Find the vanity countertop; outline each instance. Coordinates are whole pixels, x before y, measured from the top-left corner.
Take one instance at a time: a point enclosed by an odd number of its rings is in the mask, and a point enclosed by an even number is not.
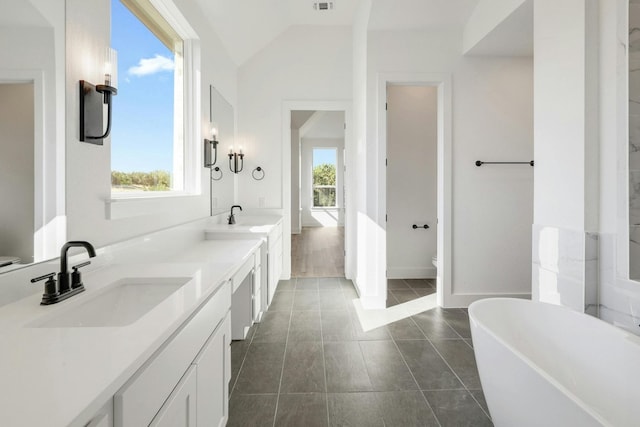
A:
[[[60,426],[75,425],[95,413],[194,312],[204,302],[236,271],[261,244],[260,240],[201,241],[179,255],[157,263],[139,264],[113,264],[82,275],[86,291],[63,302],[50,306],[40,306],[40,294],[28,297],[0,308],[0,341],[3,349],[0,353],[0,426]],[[110,285],[119,280],[133,278],[181,278],[188,282],[133,323],[118,327],[42,327],[48,320],[79,306],[110,289]]]
[[[208,237],[220,233],[233,233],[265,235],[271,232],[274,228],[280,224],[283,219],[282,216],[274,215],[248,216],[238,215],[236,218],[236,224],[218,223],[213,223],[205,225],[205,232]]]

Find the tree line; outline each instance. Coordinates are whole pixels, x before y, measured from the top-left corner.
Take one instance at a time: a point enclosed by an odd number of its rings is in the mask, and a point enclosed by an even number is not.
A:
[[[169,172],[164,170],[156,170],[149,172],[130,172],[112,171],[111,176],[111,184],[114,188],[147,191],[166,191],[171,190],[171,176]]]

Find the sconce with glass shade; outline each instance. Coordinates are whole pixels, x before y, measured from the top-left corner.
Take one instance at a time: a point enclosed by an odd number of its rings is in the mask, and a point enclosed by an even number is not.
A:
[[[231,171],[236,174],[243,170],[244,160],[244,155],[242,147],[239,148],[239,152],[235,152],[233,147],[230,147],[228,156],[229,158],[229,167]]]
[[[103,140],[109,136],[111,128],[112,106],[112,96],[117,95],[117,52],[113,49],[108,47],[105,52],[104,75],[104,84],[94,85],[84,80],[80,80],[80,141],[99,145],[103,145]],[[104,124],[103,117],[103,106],[107,104],[107,119],[106,130],[103,131]]]

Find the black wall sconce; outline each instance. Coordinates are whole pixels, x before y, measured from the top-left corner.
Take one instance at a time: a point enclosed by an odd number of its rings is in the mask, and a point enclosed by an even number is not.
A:
[[[231,172],[235,173],[237,174],[243,170],[243,164],[244,154],[242,148],[239,149],[239,152],[234,152],[232,147],[231,147],[228,154],[229,160],[229,165]]]
[[[204,138],[204,168],[212,168],[216,164],[217,160],[217,147],[219,143],[217,140],[217,132],[216,128],[212,128],[211,132],[212,134],[212,138],[211,140]]]
[[[105,66],[105,84],[94,85],[84,80],[80,80],[80,106],[79,110],[80,116],[80,141],[99,145],[103,145],[103,139],[109,136],[111,128],[112,106],[112,96],[117,95],[117,90],[115,86],[115,80],[111,70],[116,68],[116,51],[107,47]],[[107,121],[106,130],[103,131],[103,106],[107,104]]]

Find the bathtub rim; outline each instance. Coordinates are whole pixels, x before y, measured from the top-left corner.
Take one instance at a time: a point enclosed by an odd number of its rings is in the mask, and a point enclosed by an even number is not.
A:
[[[561,311],[566,315],[573,316],[587,316],[587,321],[614,334],[631,341],[640,347],[640,337],[597,318],[574,310],[563,306],[517,298],[497,297],[478,300],[469,305],[468,309],[469,317],[471,323],[472,341],[473,343],[474,328],[478,328],[502,345],[511,352],[518,357],[529,367],[553,386],[569,398],[578,406],[587,413],[604,426],[613,426],[612,422],[604,418],[603,415],[595,411],[586,402],[549,374],[544,370],[529,357],[524,354],[508,343],[478,319],[476,311],[482,306],[496,303],[501,304],[506,302],[524,305],[531,304],[543,304],[546,309]],[[474,353],[477,345],[473,345]]]

